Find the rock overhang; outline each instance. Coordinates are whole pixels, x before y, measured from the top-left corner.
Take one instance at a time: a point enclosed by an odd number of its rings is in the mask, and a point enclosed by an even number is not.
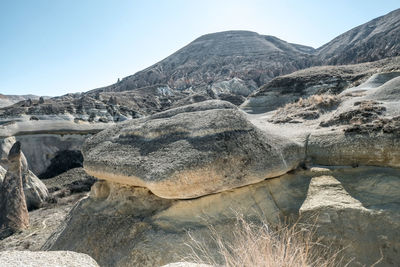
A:
[[[83,148],[85,170],[90,174],[98,178],[135,186],[147,187],[155,194],[163,198],[182,199],[193,198],[223,191],[242,186],[259,182],[267,178],[279,176],[297,167],[304,158],[304,150],[303,146],[284,138],[260,130],[247,120],[246,115],[230,103],[222,101],[207,101],[200,103],[186,106],[120,124],[110,128],[88,139]]]

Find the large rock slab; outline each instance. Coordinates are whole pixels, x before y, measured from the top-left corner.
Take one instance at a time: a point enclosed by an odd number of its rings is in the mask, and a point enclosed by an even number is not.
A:
[[[46,186],[32,171],[28,170],[27,172],[23,173],[23,188],[25,196],[28,209],[30,210],[34,209],[39,208],[45,203],[49,196],[49,194],[48,190]]]
[[[394,170],[384,173],[380,173],[381,169],[370,168],[360,174],[353,170],[349,170],[347,174],[343,173],[324,175],[312,178],[306,199],[300,209],[301,218],[316,226],[316,236],[323,237],[322,241],[337,249],[341,249],[346,262],[350,261],[353,266],[368,266],[379,261],[379,266],[395,266],[399,265],[398,253],[400,246],[399,238],[400,232],[399,199],[398,195],[399,185],[399,173]]]
[[[289,140],[267,132],[262,132],[247,120],[246,116],[233,105],[222,101],[206,101],[201,103],[175,109],[144,118],[130,121],[110,128],[88,139],[83,149],[85,170],[90,174],[98,178],[130,185],[145,187],[149,188],[154,194],[164,198],[180,199],[197,197],[259,182],[267,178],[276,177],[296,168],[304,158],[304,150],[302,146]]]
[[[372,133],[349,133],[342,130],[334,130],[336,131],[319,132],[315,132],[310,135],[307,148],[307,154],[311,161],[317,164],[328,165],[336,165],[357,166],[361,165],[378,166],[400,167],[400,135],[396,133],[370,132]]]
[[[79,267],[83,266],[90,267],[96,267],[100,266],[89,256],[81,253],[79,253],[68,251],[37,252],[30,251],[5,251],[0,253],[0,265],[10,267],[21,267],[19,266],[34,267],[56,266],[63,267]]]

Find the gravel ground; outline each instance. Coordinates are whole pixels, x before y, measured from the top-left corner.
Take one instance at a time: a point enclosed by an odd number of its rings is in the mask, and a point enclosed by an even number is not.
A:
[[[60,199],[58,203],[50,204],[45,207],[29,212],[30,222],[30,228],[26,230],[16,233],[0,241],[0,251],[23,250],[27,250],[36,251],[40,249],[48,238],[64,220],[66,216],[77,201],[88,194],[86,193],[79,193],[81,194],[76,194]],[[1,263],[0,266],[4,266]]]

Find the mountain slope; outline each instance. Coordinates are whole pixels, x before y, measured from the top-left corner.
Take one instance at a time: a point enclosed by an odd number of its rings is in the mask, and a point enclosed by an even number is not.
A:
[[[218,83],[236,78],[233,82],[235,87],[241,87],[232,94],[246,96],[260,86],[274,77],[307,67],[311,64],[310,55],[314,52],[313,48],[285,42],[275,37],[260,35],[254,32],[244,31],[228,31],[204,35],[200,37],[167,58],[144,70],[123,79],[118,83],[107,87],[97,89],[94,91],[125,91],[160,84],[168,85],[171,89],[182,90],[190,89],[194,91],[204,92],[211,89],[212,94],[220,95],[226,93],[231,93],[228,85]]]
[[[323,65],[332,65],[356,63],[375,61],[384,58],[398,56],[400,55],[400,9],[397,9],[383,16],[377,18],[350,30],[334,39],[328,43],[317,49],[317,55]]]
[[[9,106],[20,101],[31,99],[39,99],[39,96],[33,95],[6,95],[0,94],[0,108],[3,107]]]

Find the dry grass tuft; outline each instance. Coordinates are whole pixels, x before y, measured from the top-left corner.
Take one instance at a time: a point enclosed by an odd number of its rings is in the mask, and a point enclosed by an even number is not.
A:
[[[287,104],[282,108],[286,110],[294,108],[310,108],[317,109],[330,108],[340,103],[340,98],[336,95],[326,94],[323,94],[319,95],[313,95],[307,98],[301,98],[296,102]]]
[[[212,246],[206,244],[206,240],[200,241],[189,234],[192,242],[188,245],[192,253],[187,259],[187,261],[202,264],[208,264],[214,266],[241,267],[247,266],[278,267],[293,267],[314,266],[323,267],[338,266],[341,262],[338,258],[339,252],[333,252],[314,238],[314,232],[309,230],[309,227],[302,227],[297,222],[294,225],[278,226],[273,229],[266,223],[256,224],[245,220],[242,215],[238,216],[236,225],[231,231],[231,236],[229,237],[220,233],[213,227],[209,227]]]
[[[318,95],[313,95],[307,98],[301,98],[297,101],[293,103],[289,103],[282,107],[276,110],[270,121],[274,123],[280,123],[293,122],[299,119],[311,120],[319,118],[321,114],[332,110],[340,104],[340,97],[336,95],[328,94],[322,94]]]

